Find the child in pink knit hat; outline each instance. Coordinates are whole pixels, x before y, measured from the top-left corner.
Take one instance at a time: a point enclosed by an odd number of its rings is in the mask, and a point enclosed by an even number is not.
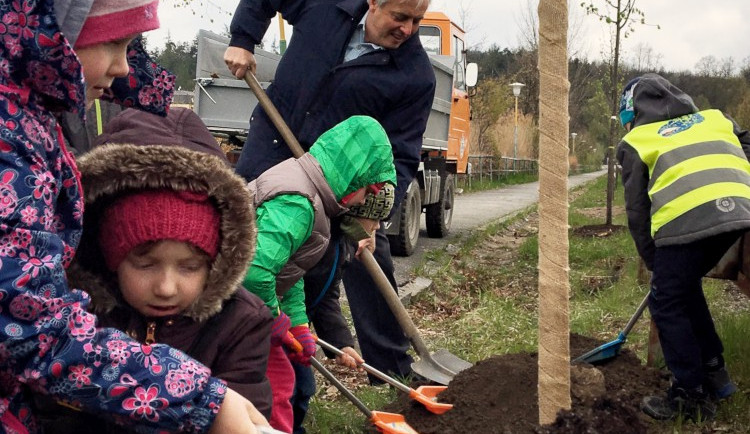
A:
[[[92,299],[89,310],[97,315],[101,326],[124,330],[129,336],[146,345],[165,344],[184,352],[211,369],[212,376],[227,381],[227,386],[247,399],[265,416],[271,416],[272,388],[266,375],[271,333],[272,315],[261,299],[245,290],[240,284],[247,264],[254,257],[256,231],[253,202],[243,180],[232,171],[216,141],[195,113],[183,108],[174,108],[166,118],[128,108],[106,126],[99,145],[78,160],[86,193],[87,220],[84,223],[83,236],[67,275],[73,285],[86,288]],[[88,417],[55,405],[39,405],[45,430],[61,434],[122,432],[109,417]],[[176,392],[194,387],[189,379],[176,372],[167,376],[165,387]],[[64,425],[68,427],[65,433],[59,433],[56,427]]]
[[[82,114],[94,98],[111,93],[114,80],[129,77],[128,84],[138,94],[131,104],[169,101],[158,90],[172,90],[168,76],[132,76],[134,63],[128,63],[129,45],[140,33],[158,27],[157,0],[26,0],[22,1],[0,1],[0,131],[0,307],[0,390],[0,431],[24,433],[38,430],[29,395],[47,395],[82,411],[108,415],[141,430],[256,433],[253,423],[264,420],[252,404],[210,374],[210,369],[169,346],[141,344],[117,329],[97,328],[97,317],[86,310],[91,298],[82,290],[71,287],[65,276],[80,240],[84,209],[80,176],[73,158],[64,145],[58,116],[65,111]],[[144,85],[153,87],[147,92],[139,88]]]

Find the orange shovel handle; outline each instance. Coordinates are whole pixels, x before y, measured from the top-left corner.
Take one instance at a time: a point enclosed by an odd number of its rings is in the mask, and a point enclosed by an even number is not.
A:
[[[287,332],[288,336],[291,340],[291,342],[289,345],[291,350],[296,353],[300,353],[303,351],[303,347],[301,343],[297,341],[293,334],[291,332]]]

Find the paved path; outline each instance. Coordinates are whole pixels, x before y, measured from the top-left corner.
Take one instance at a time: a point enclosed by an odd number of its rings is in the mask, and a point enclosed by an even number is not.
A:
[[[444,239],[429,238],[426,232],[423,215],[419,241],[414,253],[409,257],[393,257],[396,271],[396,279],[400,286],[411,279],[410,273],[414,266],[420,262],[426,251],[438,248],[450,242],[456,235],[463,234],[473,229],[505,219],[537,202],[539,198],[539,182],[515,185],[497,189],[458,195],[456,196],[450,235]],[[606,175],[606,169],[595,172],[573,176],[569,177],[568,186],[572,188]]]

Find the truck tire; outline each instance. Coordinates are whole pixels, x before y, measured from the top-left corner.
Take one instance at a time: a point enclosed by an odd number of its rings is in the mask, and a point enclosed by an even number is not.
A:
[[[448,174],[445,180],[442,193],[439,202],[426,206],[426,224],[428,236],[432,238],[443,238],[449,233],[452,221],[455,190],[453,174]]]
[[[400,226],[398,234],[389,237],[391,253],[397,256],[409,256],[413,253],[418,241],[421,221],[421,200],[418,181],[415,178],[410,185],[401,206],[399,218],[400,220]]]

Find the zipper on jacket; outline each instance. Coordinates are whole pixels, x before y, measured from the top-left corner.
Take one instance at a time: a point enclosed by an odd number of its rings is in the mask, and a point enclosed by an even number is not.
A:
[[[155,338],[156,322],[151,321],[147,325],[146,336],[144,342],[145,344],[150,345],[155,343]]]

